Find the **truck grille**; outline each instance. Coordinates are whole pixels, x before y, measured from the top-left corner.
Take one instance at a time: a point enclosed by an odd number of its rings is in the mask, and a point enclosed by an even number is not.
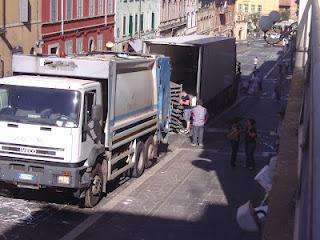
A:
[[[21,156],[35,157],[39,158],[58,159],[62,160],[64,159],[63,155],[64,149],[60,148],[43,147],[26,145],[15,144],[5,143],[0,143],[1,148],[0,153],[5,154],[13,154]]]

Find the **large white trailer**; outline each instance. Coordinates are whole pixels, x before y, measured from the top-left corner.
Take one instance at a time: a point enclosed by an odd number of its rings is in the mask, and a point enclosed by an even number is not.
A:
[[[171,82],[179,84],[190,94],[202,99],[205,104],[209,107],[212,112],[218,112],[235,100],[237,95],[237,84],[235,81],[236,59],[236,46],[234,38],[220,37],[215,37],[204,35],[191,35],[186,36],[152,39],[144,41],[144,52],[148,54],[158,54],[170,57],[172,70],[171,73]]]
[[[13,65],[14,76],[0,79],[0,181],[5,182],[12,190],[22,188],[54,188],[70,192],[88,207],[94,207],[106,192],[107,182],[128,171],[136,178],[143,174],[145,167],[150,167],[157,155],[157,146],[166,136],[169,117],[169,82],[170,74],[169,59],[149,56],[134,56],[112,53],[102,53],[91,55],[62,58],[46,56],[35,56],[13,55]]]

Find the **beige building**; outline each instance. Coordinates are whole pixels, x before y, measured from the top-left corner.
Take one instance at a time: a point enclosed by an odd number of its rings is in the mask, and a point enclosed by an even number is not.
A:
[[[279,0],[237,0],[235,6],[235,24],[236,22],[235,30],[235,36],[237,40],[246,40],[247,38],[248,27],[250,23],[250,16],[255,15],[260,16],[264,15],[268,15],[271,11],[279,11]]]
[[[297,0],[279,0],[279,11],[282,12],[288,11],[289,13],[289,19],[296,20],[297,20],[297,16],[298,8]]]
[[[185,33],[185,29],[187,24],[186,19],[186,13],[185,9],[186,5],[186,1],[190,1],[188,0],[161,0],[160,4],[160,23],[159,28],[160,36],[163,37],[167,37],[184,35]]]
[[[233,36],[234,28],[234,1],[200,1],[201,5],[198,11],[198,20],[197,33],[200,34],[216,35]]]
[[[11,59],[12,53],[21,52],[25,54],[34,53],[41,53],[41,47],[41,0],[0,0],[0,77],[11,75]]]

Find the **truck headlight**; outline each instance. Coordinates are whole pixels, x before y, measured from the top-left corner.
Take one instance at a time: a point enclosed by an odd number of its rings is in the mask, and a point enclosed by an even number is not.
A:
[[[60,184],[69,185],[71,181],[71,177],[69,176],[58,176],[57,180],[58,184]]]

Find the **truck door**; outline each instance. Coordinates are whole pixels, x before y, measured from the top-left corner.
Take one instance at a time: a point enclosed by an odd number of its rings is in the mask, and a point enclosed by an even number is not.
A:
[[[92,112],[92,108],[96,103],[96,90],[93,90],[85,92],[84,97],[83,118],[82,126],[81,143],[81,160],[86,159],[87,159],[96,141],[97,136],[96,135],[93,130],[93,126],[91,126],[92,121],[91,120]]]
[[[170,70],[171,72],[170,66],[170,62],[169,58],[165,58],[163,57],[158,59],[158,67],[157,72],[158,78],[158,95],[159,103],[158,101],[159,119],[160,123],[161,139],[162,141],[166,142],[167,135],[169,131],[170,113]]]

